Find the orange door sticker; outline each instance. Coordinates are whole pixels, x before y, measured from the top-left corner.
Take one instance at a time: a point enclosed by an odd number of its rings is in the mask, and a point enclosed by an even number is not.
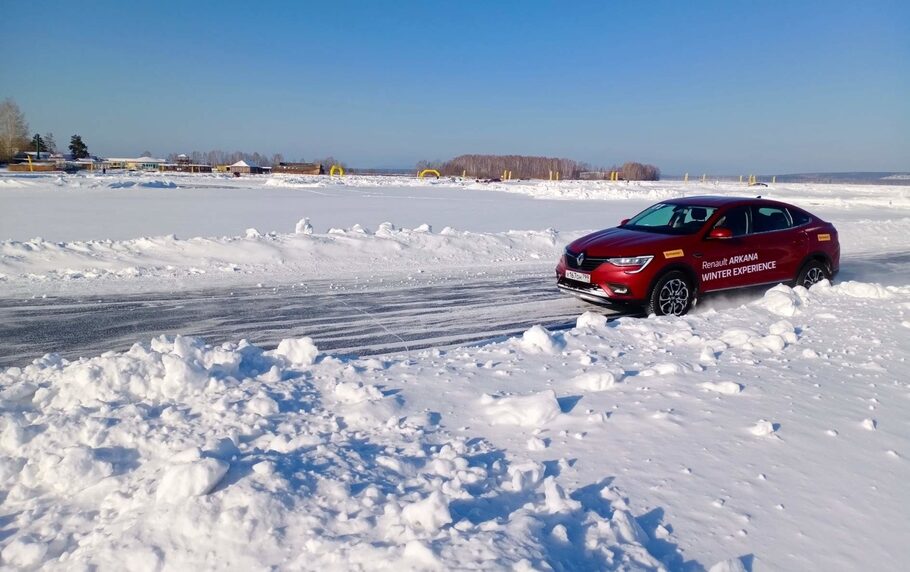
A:
[[[830,241],[831,239],[831,235],[829,234],[818,234],[817,237],[818,241]]]
[[[675,258],[684,256],[684,251],[681,249],[675,249],[677,250],[664,251],[663,254],[666,259]]]

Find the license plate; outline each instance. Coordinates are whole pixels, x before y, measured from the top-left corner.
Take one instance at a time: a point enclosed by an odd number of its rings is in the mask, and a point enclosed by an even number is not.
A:
[[[589,274],[587,274],[570,270],[565,270],[565,278],[586,283],[591,283],[591,278]]]

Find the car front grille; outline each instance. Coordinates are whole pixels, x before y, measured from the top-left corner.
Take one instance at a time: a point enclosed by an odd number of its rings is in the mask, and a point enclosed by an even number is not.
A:
[[[570,251],[566,251],[566,264],[569,269],[585,271],[590,272],[594,270],[602,264],[606,262],[607,258],[601,258],[585,257],[581,265],[577,265],[577,253],[571,253]]]

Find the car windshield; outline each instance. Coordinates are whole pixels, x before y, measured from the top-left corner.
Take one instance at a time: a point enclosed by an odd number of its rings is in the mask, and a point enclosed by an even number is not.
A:
[[[703,228],[707,219],[711,217],[716,209],[712,207],[666,203],[659,203],[638,214],[622,227],[626,229],[663,234],[680,235],[692,234]]]

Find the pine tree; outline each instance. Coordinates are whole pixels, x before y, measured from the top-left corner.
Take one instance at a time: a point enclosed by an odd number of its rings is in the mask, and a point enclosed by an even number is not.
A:
[[[40,134],[36,133],[32,138],[30,146],[30,150],[37,152],[37,158],[41,159],[41,152],[46,152],[47,148],[44,140]]]
[[[75,159],[79,159],[88,157],[89,153],[86,145],[83,141],[80,135],[76,134],[71,137],[71,140],[69,146],[70,151]]]

